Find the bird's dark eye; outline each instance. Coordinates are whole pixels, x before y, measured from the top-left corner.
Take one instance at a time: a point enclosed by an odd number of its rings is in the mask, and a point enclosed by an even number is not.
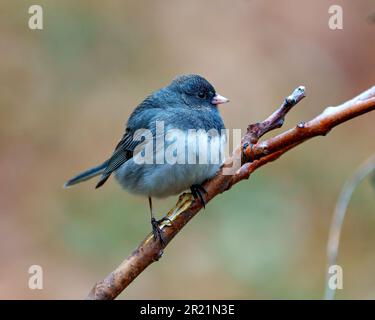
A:
[[[198,92],[198,97],[202,99],[204,99],[206,97],[206,93],[204,92],[200,92],[199,94]]]

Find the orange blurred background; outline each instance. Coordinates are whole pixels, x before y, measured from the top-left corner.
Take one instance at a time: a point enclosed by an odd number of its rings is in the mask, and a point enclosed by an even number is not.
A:
[[[0,4],[0,161],[2,181],[0,187],[0,299],[83,299],[94,284],[120,263],[150,230],[148,206],[146,199],[127,194],[111,179],[102,189],[94,190],[95,181],[91,181],[68,190],[61,189],[65,180],[81,170],[99,163],[109,156],[122,134],[126,120],[132,110],[148,93],[168,84],[177,74],[197,73],[206,77],[221,94],[230,98],[232,102],[220,108],[228,129],[242,128],[269,115],[296,86],[307,86],[307,97],[289,114],[283,130],[315,116],[327,106],[339,104],[375,84],[375,22],[368,18],[375,13],[375,1],[299,1],[295,0],[177,1],[37,1],[44,11],[44,30],[28,29],[28,8],[36,2],[3,0]],[[323,297],[327,238],[333,210],[344,182],[375,149],[374,130],[375,112],[353,120],[333,130],[327,137],[314,139],[293,150],[214,200],[171,243],[161,260],[146,270],[120,297],[124,299],[262,299],[317,299]],[[344,269],[344,289],[338,292],[337,298],[375,298],[374,254],[375,230],[374,190],[367,179],[355,192],[344,227],[338,262]],[[28,289],[28,267],[35,264],[43,266],[44,290]],[[330,30],[328,9],[333,3],[343,7],[343,30]],[[155,207],[160,216],[176,203],[177,196],[155,202]]]

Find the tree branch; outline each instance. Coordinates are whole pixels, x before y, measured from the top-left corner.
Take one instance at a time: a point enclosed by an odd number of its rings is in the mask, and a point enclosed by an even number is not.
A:
[[[353,118],[375,109],[375,86],[349,101],[335,107],[328,107],[320,115],[305,123],[301,122],[294,128],[262,142],[257,142],[264,134],[283,125],[285,116],[305,95],[304,87],[300,86],[283,102],[285,103],[265,120],[259,123],[249,125],[247,131],[239,146],[235,149],[231,157],[226,160],[214,178],[205,182],[203,186],[207,191],[204,201],[208,202],[219,194],[226,191],[241,180],[248,179],[251,174],[260,167],[279,158],[283,154],[303,142],[315,136],[325,135],[334,127]],[[164,247],[159,241],[155,241],[151,232],[129,256],[113,271],[104,280],[97,282],[88,295],[87,299],[107,300],[116,298],[141,272],[151,264],[161,258],[165,247],[190,220],[203,208],[199,201],[195,201],[190,193],[185,193],[180,196],[175,207],[169,211],[166,217],[171,221],[162,223],[161,228],[165,242]]]

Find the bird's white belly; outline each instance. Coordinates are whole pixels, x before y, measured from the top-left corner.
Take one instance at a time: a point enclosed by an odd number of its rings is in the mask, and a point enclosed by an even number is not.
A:
[[[207,161],[202,164],[198,160],[196,164],[190,163],[179,163],[171,164],[167,163],[159,164],[154,163],[150,164],[145,163],[141,164],[134,158],[130,159],[119,168],[115,173],[117,179],[124,189],[132,193],[155,197],[166,197],[172,195],[178,194],[195,184],[201,184],[206,180],[214,176],[219,169],[223,159],[214,159],[210,157],[209,151],[207,151]],[[211,143],[220,148],[224,146],[226,142],[225,136],[221,136],[211,139]],[[193,151],[193,157],[199,153]],[[219,138],[219,142],[214,140]],[[203,139],[208,137],[200,137]],[[211,146],[208,143],[208,148]]]

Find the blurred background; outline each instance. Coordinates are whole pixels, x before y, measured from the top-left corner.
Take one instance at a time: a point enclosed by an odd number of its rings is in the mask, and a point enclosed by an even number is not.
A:
[[[0,195],[0,299],[80,299],[85,297],[95,282],[102,279],[128,255],[150,230],[148,204],[146,199],[127,194],[111,179],[102,189],[94,190],[95,180],[68,190],[62,188],[64,181],[83,169],[98,164],[111,154],[123,131],[126,120],[132,110],[148,93],[168,84],[177,74],[197,73],[205,76],[221,94],[230,98],[232,102],[220,108],[227,127],[246,129],[248,123],[261,120],[268,116],[297,85],[307,86],[307,97],[289,114],[283,130],[320,113],[326,106],[339,104],[375,84],[375,2],[370,0],[352,1],[262,1],[258,0],[180,1],[21,1],[1,0],[0,5],[0,160],[1,174]],[[309,141],[258,171],[251,178],[214,199],[170,244],[161,260],[146,270],[119,298],[125,299],[263,299],[318,299],[323,297],[327,238],[333,210],[344,181],[375,151],[374,127],[375,113],[363,116],[338,127],[327,136]],[[338,292],[337,299],[354,298],[375,299],[375,196],[375,192],[368,178],[356,189],[344,226],[338,261],[344,272],[344,289]],[[28,8],[34,4],[42,5],[44,12],[44,30],[28,29]],[[343,31],[328,28],[328,7],[333,4],[342,5],[344,17]],[[35,264],[42,266],[44,273],[44,290],[30,290],[28,268]],[[155,207],[160,217],[176,202],[177,196],[155,202]]]

